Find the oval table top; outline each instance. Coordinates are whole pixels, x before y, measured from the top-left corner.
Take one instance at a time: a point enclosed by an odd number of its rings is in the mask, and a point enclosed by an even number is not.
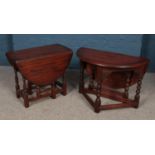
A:
[[[6,53],[6,55],[11,65],[14,67],[15,71],[19,71],[25,79],[36,85],[46,85],[50,84],[54,81],[56,81],[59,77],[63,76],[65,71],[67,68],[70,62],[72,55],[72,50],[62,45],[56,44],[54,45],[50,45],[20,50],[14,52],[12,51]]]
[[[72,54],[72,50],[67,47],[64,46],[59,44],[55,44],[53,45],[48,45],[39,47],[35,47],[27,49],[18,50],[14,51],[10,51],[6,53],[6,55],[9,61],[12,65],[15,65],[16,61],[26,60],[31,59],[35,59],[41,57],[45,57],[50,55],[51,56],[65,55]]]
[[[108,68],[121,68],[119,69],[134,68],[139,67],[145,65],[147,65],[149,62],[149,60],[145,58],[141,57],[132,56],[123,54],[117,53],[106,51],[99,50],[88,48],[83,47],[79,49],[78,48],[77,55],[80,59],[81,60],[88,63],[103,67]]]

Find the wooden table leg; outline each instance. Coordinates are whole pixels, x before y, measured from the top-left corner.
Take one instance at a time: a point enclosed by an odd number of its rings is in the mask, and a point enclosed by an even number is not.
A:
[[[56,95],[55,91],[56,85],[54,81],[51,85],[51,97],[54,99],[56,99]]]
[[[96,73],[95,77],[97,80],[96,79],[97,84],[96,89],[96,98],[94,106],[96,114],[97,113],[101,112],[100,111],[101,103],[101,98],[102,84],[103,80],[105,80],[107,76],[107,73],[104,74],[104,79],[101,78],[101,76],[102,70],[99,66],[96,71]]]
[[[137,86],[135,98],[136,105],[133,107],[138,108],[139,107],[140,95],[141,91],[142,79],[143,78],[139,79],[138,84],[137,82]]]
[[[26,81],[23,77],[23,93],[24,105],[26,109],[27,107],[28,109],[29,105],[28,92],[26,84]]]
[[[64,97],[67,93],[67,83],[65,77],[65,75],[63,75],[62,80],[63,85],[62,88],[63,90],[62,95],[64,95]]]
[[[132,72],[128,72],[127,74],[126,72],[126,84],[124,90],[124,97],[128,99],[129,97],[129,88],[130,86],[133,73]]]
[[[36,94],[37,98],[40,98],[40,93],[41,91],[39,86],[36,86]]]
[[[97,90],[96,94],[96,98],[97,96],[94,106],[95,106],[94,109],[95,107],[95,112],[98,113],[100,112],[101,101],[101,97],[102,83],[101,82],[97,82],[97,85],[96,92]]]
[[[19,98],[20,98],[21,94],[20,96],[20,88],[18,76],[18,73],[16,69],[14,69],[15,75],[15,83],[16,93],[16,97]]]

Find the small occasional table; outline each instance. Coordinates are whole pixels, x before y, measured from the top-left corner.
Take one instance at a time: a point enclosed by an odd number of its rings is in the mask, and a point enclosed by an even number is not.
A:
[[[147,69],[149,62],[149,60],[145,58],[126,55],[112,52],[98,50],[94,49],[86,48],[80,48],[77,52],[77,56],[79,57],[81,66],[80,69],[80,77],[79,92],[83,94],[88,101],[92,106],[97,114],[101,110],[115,109],[116,108],[131,107],[138,108],[139,103],[140,99],[140,93],[142,81],[144,75]],[[135,99],[130,99],[129,96],[129,87],[137,83],[136,94],[134,98]],[[115,101],[116,101],[120,102],[116,104],[101,104],[101,97],[105,97]],[[89,94],[92,94],[96,96],[96,98],[94,102],[92,98],[91,98]],[[85,80],[88,79],[90,80]]]
[[[18,98],[22,97],[24,99],[24,103],[25,107],[29,107],[29,101],[31,101],[47,96],[51,96],[52,98],[56,98],[56,94],[61,93],[66,96],[66,87],[65,72],[70,62],[72,55],[72,50],[68,48],[58,44],[54,44],[56,45],[51,45],[39,47],[35,47],[33,48],[7,52],[6,55],[11,65],[13,66],[15,74],[16,92],[17,99]],[[23,86],[21,89],[19,82],[18,74],[19,72],[22,76],[23,82]]]

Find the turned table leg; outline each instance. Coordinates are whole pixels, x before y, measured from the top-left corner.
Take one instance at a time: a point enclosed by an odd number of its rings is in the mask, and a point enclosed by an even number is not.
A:
[[[26,84],[26,81],[23,77],[23,93],[24,105],[26,109],[27,107],[28,109],[29,105],[28,92]]]
[[[137,86],[135,98],[136,105],[133,107],[138,108],[140,99],[141,87],[142,83],[142,79],[139,79],[138,83],[137,81]]]
[[[19,98],[20,98],[20,87],[19,83],[18,74],[17,70],[14,69],[15,75],[15,83],[16,93],[16,97]]]
[[[37,98],[40,98],[40,93],[41,91],[39,86],[36,86],[36,94]]]
[[[82,93],[84,88],[84,64],[81,60],[80,65],[80,77],[79,88],[79,92]]]
[[[126,83],[124,91],[124,96],[125,98],[129,98],[129,89],[132,77],[132,73],[127,73],[126,78]]]
[[[56,85],[54,81],[51,85],[51,97],[54,99],[56,99],[56,95],[55,91]]]
[[[97,82],[96,93],[96,100],[94,105],[95,107],[95,112],[98,113],[100,112],[101,100],[101,95],[102,83],[101,82]]]

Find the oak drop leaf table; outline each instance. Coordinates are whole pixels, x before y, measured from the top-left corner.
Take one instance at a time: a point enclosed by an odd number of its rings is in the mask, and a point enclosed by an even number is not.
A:
[[[80,77],[79,92],[83,94],[84,96],[92,106],[97,114],[101,110],[115,109],[116,108],[131,107],[138,108],[140,99],[140,93],[142,81],[144,75],[147,69],[149,62],[149,60],[145,58],[126,55],[112,52],[98,50],[87,48],[80,48],[77,52],[77,56],[79,57],[80,61]],[[129,94],[129,87],[133,85],[137,84],[136,90],[136,94],[134,98],[135,99],[130,99]],[[108,104],[101,104],[101,97],[105,97],[112,100],[117,101],[120,103]],[[89,94],[92,94],[96,96],[95,102],[92,98],[91,98]],[[90,80],[85,80],[88,79]]]
[[[54,44],[56,45],[51,45],[39,47],[37,47],[15,51],[10,51],[6,53],[6,55],[11,65],[13,66],[15,74],[16,92],[17,99],[18,98],[22,97],[24,99],[24,103],[25,107],[29,107],[29,101],[31,101],[47,96],[51,96],[52,98],[56,98],[56,94],[60,93],[64,95],[66,95],[67,92],[65,76],[65,72],[70,62],[72,55],[72,50],[68,48],[58,44]],[[19,72],[22,76],[23,82],[23,86],[21,89],[19,82],[18,74]]]

